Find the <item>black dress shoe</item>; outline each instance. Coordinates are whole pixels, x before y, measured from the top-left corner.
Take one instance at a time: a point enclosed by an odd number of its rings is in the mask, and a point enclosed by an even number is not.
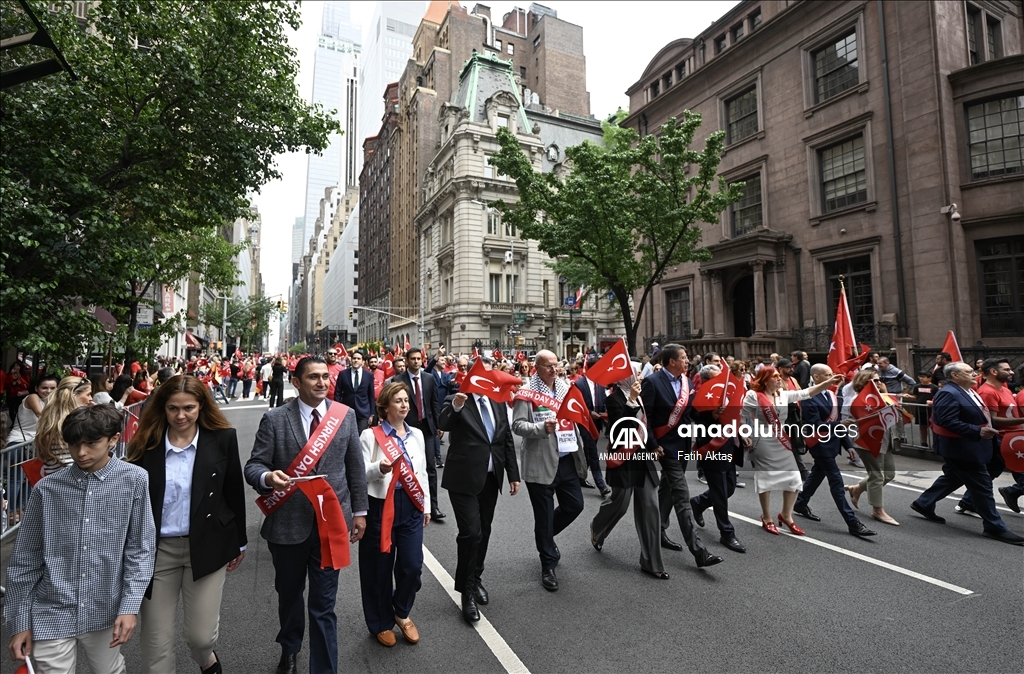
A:
[[[480,621],[480,615],[475,598],[472,593],[463,592],[461,596],[462,604],[462,613],[465,620],[470,623],[474,623]]]
[[[849,526],[849,534],[860,537],[875,536],[876,532],[867,528],[864,524],[859,521]]]
[[[558,581],[554,569],[542,571],[542,576],[541,578],[543,587],[547,590],[553,592],[558,590]]]
[[[486,590],[478,580],[474,588],[473,595],[477,604],[486,605],[489,603],[489,596]]]
[[[446,514],[438,510],[434,510],[431,514],[431,520],[441,520],[446,518]]]
[[[720,543],[729,549],[739,553],[746,553],[746,549],[734,536],[729,538],[721,538]]]
[[[444,468],[444,464],[441,460],[437,460],[435,466],[437,468]]]
[[[669,580],[669,574],[665,572],[656,572],[644,569],[641,569],[643,573],[644,573],[658,579],[665,580]]]
[[[597,538],[593,528],[593,523],[590,526],[590,533],[592,545],[599,553],[603,547],[603,542],[599,541]]]
[[[1009,491],[1009,487],[999,487],[998,490],[1008,508],[1017,514],[1021,513],[1021,509],[1018,503],[1018,498],[1013,496]]]
[[[699,511],[695,509],[692,512],[694,520],[698,526],[703,528],[705,525],[704,515],[703,511]]]
[[[722,557],[710,554],[706,549],[701,549],[695,556],[695,560],[698,568],[704,568],[718,564],[724,561]]]
[[[593,489],[595,488],[593,484],[592,484],[587,480],[583,480],[581,484],[583,488]]]
[[[677,551],[683,551],[683,546],[673,541],[664,533],[663,533],[661,537],[661,548]]]
[[[911,509],[920,514],[927,520],[938,523],[945,523],[945,518],[937,515],[934,510],[927,511],[915,501],[911,503]]]
[[[1024,537],[1021,536],[1011,531],[1003,531],[999,532],[983,531],[983,535],[990,538],[1014,545],[1020,546],[1024,546]]]
[[[201,669],[202,674],[222,674],[222,670],[220,661],[215,651],[213,653],[216,661],[209,668]]]
[[[819,522],[821,521],[821,518],[812,512],[808,505],[802,506],[794,506],[793,512],[799,515],[812,521]]]
[[[276,674],[297,674],[296,654],[285,654],[283,652],[276,671]]]

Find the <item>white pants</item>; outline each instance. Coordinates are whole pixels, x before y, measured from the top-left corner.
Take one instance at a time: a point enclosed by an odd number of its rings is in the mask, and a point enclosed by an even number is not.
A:
[[[113,627],[63,639],[36,641],[33,644],[31,657],[34,663],[35,671],[41,674],[74,674],[77,670],[77,645],[82,644],[91,670],[94,674],[126,674],[125,662],[120,652],[120,646],[111,649],[109,645],[113,638]]]

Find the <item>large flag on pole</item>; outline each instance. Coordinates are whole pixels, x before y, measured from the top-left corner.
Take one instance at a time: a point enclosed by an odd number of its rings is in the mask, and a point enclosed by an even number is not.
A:
[[[595,363],[589,367],[586,374],[587,378],[597,384],[608,387],[619,381],[634,376],[630,358],[624,340],[620,339]]]
[[[841,366],[847,361],[856,356],[858,343],[854,334],[845,292],[845,288],[841,282],[840,289],[840,294],[832,340],[827,357],[827,365],[835,372],[842,372]]]
[[[942,351],[948,353],[951,357],[951,362],[963,362],[963,360],[954,332],[949,330],[943,346]]]
[[[600,436],[578,386],[569,386],[568,392],[563,399],[556,415],[557,419],[572,422],[581,425],[591,436],[595,441]]]

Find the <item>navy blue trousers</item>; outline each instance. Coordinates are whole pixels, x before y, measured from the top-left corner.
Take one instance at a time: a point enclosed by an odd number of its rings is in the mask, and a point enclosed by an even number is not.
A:
[[[734,494],[736,487],[736,471],[731,464],[724,468],[711,468],[701,462],[708,488],[705,492],[691,499],[691,508],[693,512],[699,514],[710,508],[712,509],[722,538],[734,538],[735,530],[728,516],[728,499]]]
[[[308,613],[310,621],[310,674],[336,674],[338,668],[336,600],[339,570],[321,569],[320,540],[315,520],[309,536],[303,543],[292,545],[268,543],[275,569],[275,588],[278,594],[278,608],[280,628],[276,641],[281,644],[284,653],[295,654],[301,649],[305,624],[303,598],[307,575],[309,579]]]
[[[1016,482],[1006,488],[1012,497],[1020,498],[1024,493],[1024,473],[1010,472]],[[973,499],[970,491],[966,491],[960,503],[963,507],[976,512],[973,502]]]
[[[853,525],[859,521],[855,513],[846,498],[843,478],[834,456],[832,457],[814,457],[814,463],[797,499],[795,505],[801,507],[808,506],[810,500],[823,480],[827,479],[830,492],[838,510],[848,525]]]
[[[554,543],[554,537],[571,524],[583,510],[584,505],[580,480],[576,471],[575,460],[571,453],[559,459],[558,468],[554,481],[549,485],[527,482],[527,487],[534,513],[535,523],[535,539],[543,570],[552,570],[557,566],[560,555]],[[556,493],[558,498],[558,506],[553,505]]]
[[[581,431],[584,450],[588,466],[594,478],[596,487],[603,490],[606,486],[601,467],[598,448],[596,440],[592,439],[586,431]]]
[[[395,505],[394,520],[391,534],[392,544],[390,553],[380,553],[380,541],[384,500],[370,496],[366,532],[359,544],[359,561],[360,585],[364,617],[370,633],[374,635],[394,628],[396,616],[402,619],[408,618],[421,583],[423,556],[424,513],[418,510],[409,497],[403,491],[395,491],[393,495]]]
[[[914,501],[926,511],[934,512],[935,504],[962,486],[966,486],[972,497],[974,509],[984,520],[983,530],[995,533],[1009,530],[996,510],[993,492],[993,483],[986,466],[980,463],[956,461],[946,457],[943,467],[943,475],[939,476],[931,486]]]

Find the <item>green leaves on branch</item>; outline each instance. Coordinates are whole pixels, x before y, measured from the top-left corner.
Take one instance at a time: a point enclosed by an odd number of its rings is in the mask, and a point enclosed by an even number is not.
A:
[[[626,115],[620,111],[615,120],[604,124],[604,148],[588,141],[566,150],[568,175],[537,173],[514,136],[503,128],[497,134],[502,149],[489,162],[516,181],[520,200],[516,204],[494,203],[526,238],[537,240],[539,248],[555,259],[554,268],[573,285],[612,291],[620,308],[630,351],[635,354],[636,333],[653,287],[659,283],[671,267],[685,261],[710,259],[708,251],[701,246],[700,222],[718,223],[720,213],[741,196],[741,184],[728,186],[716,176],[722,150],[724,132],[710,133],[702,150],[690,149],[701,122],[700,114],[684,111],[682,119],[670,118],[657,133],[639,138],[635,131],[616,125]],[[631,301],[636,291],[643,291],[635,304]]]

